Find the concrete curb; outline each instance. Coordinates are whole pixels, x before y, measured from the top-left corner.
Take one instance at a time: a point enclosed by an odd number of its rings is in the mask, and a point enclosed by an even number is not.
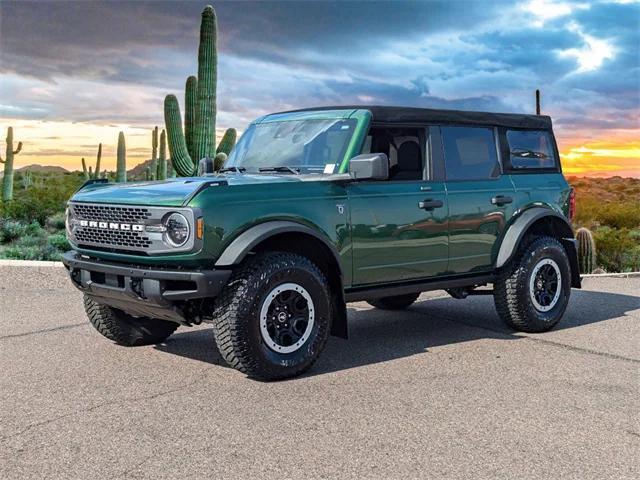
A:
[[[0,267],[6,266],[11,267],[65,267],[61,262],[51,261],[36,261],[18,260],[4,259],[0,259]]]
[[[622,273],[614,273],[592,274],[584,274],[580,276],[583,278],[591,278],[608,277],[629,278],[636,277],[640,277],[640,272],[626,272]]]

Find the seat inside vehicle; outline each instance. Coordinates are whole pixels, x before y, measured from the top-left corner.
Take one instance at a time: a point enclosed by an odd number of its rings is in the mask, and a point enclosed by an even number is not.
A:
[[[384,153],[388,156],[390,164],[389,176],[389,180],[395,181],[406,180],[421,180],[423,177],[423,157],[418,130],[414,128],[372,128],[367,138],[363,153]]]

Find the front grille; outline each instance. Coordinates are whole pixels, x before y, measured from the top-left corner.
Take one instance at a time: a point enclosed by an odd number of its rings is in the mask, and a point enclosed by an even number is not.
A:
[[[78,243],[83,244],[105,246],[122,249],[132,248],[145,250],[154,243],[142,232],[133,231],[111,230],[103,228],[84,226],[77,226],[75,230],[75,237]],[[86,220],[135,224],[143,224],[152,214],[148,208],[110,205],[80,204],[72,204],[73,214],[77,220]]]
[[[172,212],[182,213],[190,223],[192,233],[195,222],[193,209],[177,207],[137,206],[131,205],[69,202],[69,223],[72,229],[68,239],[75,247],[137,255],[152,255],[193,250],[196,243],[193,235],[183,247],[177,248],[170,246],[165,239],[163,220]]]
[[[102,244],[120,248],[138,248],[145,249],[151,246],[152,242],[148,237],[138,232],[124,231],[117,231],[88,227],[77,227],[75,233],[76,240],[80,243],[95,244]]]
[[[72,204],[73,212],[78,219],[86,219],[118,222],[131,223],[142,223],[152,215],[149,209],[141,207],[134,207],[82,204]]]

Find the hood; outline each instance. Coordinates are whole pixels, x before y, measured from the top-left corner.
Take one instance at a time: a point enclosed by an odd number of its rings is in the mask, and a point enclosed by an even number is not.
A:
[[[177,178],[164,181],[121,183],[96,183],[88,185],[75,193],[71,200],[82,202],[157,206],[183,206],[202,188],[209,185],[213,186],[217,184],[239,185],[273,183],[296,182],[308,179],[309,175],[294,175],[286,174],[282,175],[270,174],[262,175],[240,174],[223,174],[214,176]]]

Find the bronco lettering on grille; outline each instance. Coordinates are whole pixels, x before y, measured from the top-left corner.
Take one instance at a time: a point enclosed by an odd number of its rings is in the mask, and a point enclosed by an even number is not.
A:
[[[132,231],[136,231],[140,232],[144,231],[144,225],[138,224],[107,222],[88,220],[80,220],[80,226],[85,227],[89,227],[96,228],[113,230]]]

